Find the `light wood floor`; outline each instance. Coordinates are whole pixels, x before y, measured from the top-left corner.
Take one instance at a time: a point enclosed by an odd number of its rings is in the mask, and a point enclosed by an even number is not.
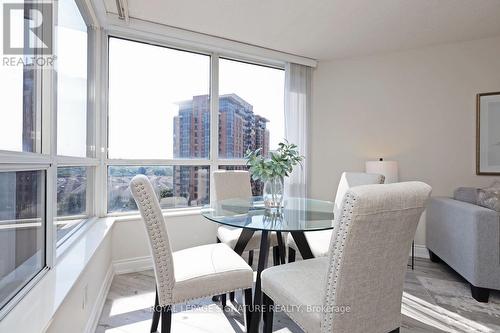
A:
[[[458,332],[462,333],[477,332],[493,333],[500,332],[500,292],[494,292],[490,297],[490,303],[478,303],[470,295],[470,290],[466,282],[446,265],[433,263],[424,259],[417,259],[414,272],[410,268],[406,275],[402,307],[403,325],[401,332],[406,333],[441,332]],[[151,307],[154,302],[154,279],[152,270],[115,276],[99,321],[96,333],[130,333],[149,332],[151,321]],[[216,333],[231,332],[245,332],[242,316],[236,307],[228,307],[223,311],[220,306],[209,299],[203,299],[198,301],[178,306],[174,309],[172,329],[172,333],[187,332],[212,332]],[[302,332],[284,313],[276,313],[274,323],[274,333]]]

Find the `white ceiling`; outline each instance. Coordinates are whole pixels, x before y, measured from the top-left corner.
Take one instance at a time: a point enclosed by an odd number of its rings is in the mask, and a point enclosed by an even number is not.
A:
[[[128,0],[130,17],[154,22],[247,43],[293,54],[322,60],[327,59],[353,57],[409,49],[436,44],[476,39],[500,35],[500,0],[252,0]],[[104,0],[107,12],[117,13],[115,0]]]

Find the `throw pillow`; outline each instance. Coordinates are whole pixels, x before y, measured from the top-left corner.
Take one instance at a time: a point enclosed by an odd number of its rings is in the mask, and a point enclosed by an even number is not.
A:
[[[485,188],[479,189],[478,193],[478,197],[477,204],[484,207],[489,208],[498,212],[500,212],[500,181],[495,181],[493,184]]]
[[[478,194],[479,189],[474,187],[459,187],[454,191],[454,195],[453,197],[454,199],[459,201],[466,202],[476,205],[477,204]]]

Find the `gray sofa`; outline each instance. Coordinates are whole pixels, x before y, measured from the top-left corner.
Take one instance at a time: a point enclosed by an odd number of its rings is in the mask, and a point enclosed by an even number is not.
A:
[[[431,260],[435,262],[443,261],[458,273],[470,283],[472,296],[479,302],[488,302],[490,289],[500,290],[500,213],[494,210],[476,205],[476,188],[461,188],[456,190],[454,198],[436,197],[432,198],[427,208],[426,219],[426,241]]]

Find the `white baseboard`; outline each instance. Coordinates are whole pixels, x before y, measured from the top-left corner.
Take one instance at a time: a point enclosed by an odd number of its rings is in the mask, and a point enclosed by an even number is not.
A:
[[[415,257],[421,258],[430,259],[428,251],[425,245],[423,245],[415,244]]]
[[[102,310],[114,276],[117,275],[147,270],[152,268],[152,261],[150,256],[146,256],[144,257],[139,257],[114,261],[109,267],[106,273],[105,278],[102,284],[91,312],[83,333],[94,333],[97,327]]]
[[[127,259],[117,260],[113,262],[113,267],[114,273],[118,275],[123,274],[148,270],[153,268],[152,258],[149,256],[145,256],[143,257],[138,257]]]
[[[89,318],[85,327],[84,333],[94,333],[97,327],[102,310],[114,276],[113,266],[110,265],[106,273],[105,278],[102,284],[98,294],[95,302],[92,308]]]

